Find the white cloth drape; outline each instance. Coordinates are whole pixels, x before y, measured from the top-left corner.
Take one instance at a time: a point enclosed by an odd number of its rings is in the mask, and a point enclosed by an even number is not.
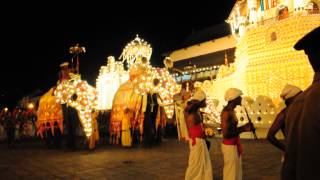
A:
[[[224,162],[223,173],[223,180],[242,180],[242,165],[241,154],[239,157],[237,147],[236,145],[228,145],[222,144],[221,147],[223,155]]]
[[[211,161],[207,147],[204,139],[196,138],[196,144],[192,146],[192,141],[190,140],[189,142],[190,152],[187,170],[186,173],[185,180],[211,180],[213,179],[213,175],[212,170]]]
[[[182,104],[176,104],[175,106],[175,110],[177,125],[178,136],[179,140],[187,140],[189,139],[187,126],[186,125],[184,114],[184,105]]]

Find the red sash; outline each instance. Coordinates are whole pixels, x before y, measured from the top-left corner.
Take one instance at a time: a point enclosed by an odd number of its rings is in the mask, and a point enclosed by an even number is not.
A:
[[[240,142],[240,138],[239,137],[235,137],[233,138],[227,139],[223,139],[222,143],[226,145],[236,145],[237,147],[238,155],[240,156],[242,154],[243,150],[243,148]]]
[[[197,124],[199,125],[195,125],[190,128],[189,129],[189,135],[192,140],[192,145],[195,145],[196,141],[195,139],[198,138],[204,138],[204,132],[203,132],[201,124]]]

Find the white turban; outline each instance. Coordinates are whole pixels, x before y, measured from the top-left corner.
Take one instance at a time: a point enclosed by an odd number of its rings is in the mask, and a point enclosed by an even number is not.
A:
[[[303,90],[301,90],[301,89],[293,85],[287,84],[282,91],[280,95],[280,97],[284,100],[288,99],[295,96],[296,95]]]
[[[204,91],[200,90],[197,90],[194,94],[192,99],[195,100],[201,101],[205,99],[206,99],[206,95]]]
[[[242,91],[236,88],[230,88],[226,91],[225,96],[225,101],[230,101],[235,99],[243,94]]]

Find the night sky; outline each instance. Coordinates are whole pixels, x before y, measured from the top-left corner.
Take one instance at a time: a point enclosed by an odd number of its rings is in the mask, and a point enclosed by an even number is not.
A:
[[[68,54],[69,47],[79,43],[86,48],[87,53],[80,56],[80,70],[82,78],[88,81],[91,85],[95,86],[95,80],[98,75],[100,66],[106,64],[107,56],[112,55],[118,58],[126,44],[135,38],[136,33],[152,45],[153,51],[151,59],[151,64],[162,67],[162,54],[178,48],[186,37],[195,31],[224,22],[232,8],[235,0],[222,0],[217,2],[185,1],[179,1],[181,5],[163,1],[155,2],[151,1],[127,4],[125,0],[117,4],[101,4],[77,2],[77,5],[53,4],[53,1],[46,1],[46,4],[36,3],[32,4],[28,3],[9,6],[2,6],[6,10],[1,13],[1,71],[0,106],[15,104],[17,100],[37,90],[46,92],[57,82],[59,66],[64,61],[71,61],[72,55]]]

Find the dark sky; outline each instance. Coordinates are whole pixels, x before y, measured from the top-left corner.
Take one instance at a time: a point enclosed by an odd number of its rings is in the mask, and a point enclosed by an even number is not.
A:
[[[94,86],[101,65],[105,65],[107,56],[112,55],[118,58],[125,45],[133,39],[137,33],[152,45],[153,49],[151,64],[161,67],[163,58],[160,54],[173,50],[181,44],[186,37],[191,34],[192,30],[199,30],[223,22],[228,15],[234,3],[234,0],[224,0],[216,2],[186,1],[178,1],[181,5],[163,1],[156,3],[152,1],[137,3],[126,4],[126,1],[122,1],[118,4],[98,4],[78,1],[76,5],[53,4],[54,1],[46,1],[46,4],[28,2],[24,4],[14,5],[8,7],[4,6],[5,11],[1,13],[2,18],[1,25],[1,41],[2,45],[1,52],[1,87],[0,106],[8,102],[12,104],[22,97],[29,94],[38,89],[45,92],[57,82],[60,63],[71,60],[71,56],[68,52],[69,47],[77,43],[86,47],[87,53],[80,57],[80,70],[82,77]]]

